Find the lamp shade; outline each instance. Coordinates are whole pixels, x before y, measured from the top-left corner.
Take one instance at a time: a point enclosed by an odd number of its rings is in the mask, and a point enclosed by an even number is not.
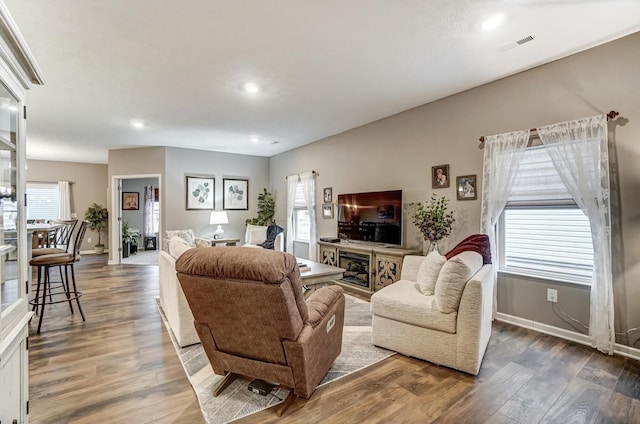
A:
[[[224,224],[228,224],[228,217],[226,212],[224,211],[212,211],[210,215],[210,219],[209,224],[219,224],[217,225]]]

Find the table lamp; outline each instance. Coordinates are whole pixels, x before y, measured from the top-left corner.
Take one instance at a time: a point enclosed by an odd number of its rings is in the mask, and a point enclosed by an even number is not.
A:
[[[224,231],[221,226],[221,224],[228,224],[228,217],[226,211],[213,211],[210,215],[210,225],[217,225],[217,229],[214,233],[214,239],[222,239],[224,236]]]

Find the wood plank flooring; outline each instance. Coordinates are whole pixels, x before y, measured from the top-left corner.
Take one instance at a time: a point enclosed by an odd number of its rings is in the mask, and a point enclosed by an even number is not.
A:
[[[266,410],[237,421],[243,423],[498,423],[518,424],[539,423],[640,423],[640,363],[625,358],[605,356],[589,348],[549,336],[496,322],[488,350],[477,378],[411,358],[398,355],[319,389],[309,400],[297,399],[282,418],[277,418],[273,410]],[[106,266],[106,256],[84,256],[77,266],[77,281],[84,294],[81,301],[88,320],[83,324],[78,313],[72,317],[66,304],[55,305],[46,312],[41,335],[31,334],[30,346],[31,423],[204,423],[199,406],[156,309],[153,297],[158,295],[158,268],[153,266]],[[30,328],[34,334],[37,323],[35,319]]]

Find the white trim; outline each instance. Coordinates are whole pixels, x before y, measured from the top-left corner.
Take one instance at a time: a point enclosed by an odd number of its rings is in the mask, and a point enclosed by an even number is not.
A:
[[[119,175],[112,175],[110,189],[111,193],[110,204],[108,205],[109,211],[109,246],[120,246],[121,234],[121,227],[118,220],[122,213],[121,204],[121,190],[118,190],[118,185],[121,185],[123,180],[151,178],[157,178],[159,191],[160,195],[159,226],[157,246],[162,246],[162,231],[163,233],[162,214],[163,203],[162,176],[161,172],[153,174],[141,174]],[[109,253],[108,265],[117,265],[122,263],[121,251],[114,247],[114,251]],[[104,250],[109,252],[109,249]]]
[[[15,22],[8,9],[4,3],[0,1],[0,25],[6,34],[6,40],[10,48],[14,50],[10,53],[2,48],[0,54],[7,62],[19,79],[24,88],[30,88],[30,82],[35,84],[44,85],[44,77],[16,23]]]
[[[591,347],[592,345],[590,338],[586,335],[578,333],[535,321],[499,312],[496,315],[496,320],[550,335]],[[616,343],[614,349],[614,353],[633,359],[640,360],[640,349]]]

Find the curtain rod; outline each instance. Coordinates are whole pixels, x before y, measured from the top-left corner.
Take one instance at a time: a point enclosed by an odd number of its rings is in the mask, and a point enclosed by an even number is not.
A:
[[[319,173],[314,170],[312,170],[311,173],[316,176],[319,176]],[[298,176],[299,178],[300,174],[294,174],[290,176]],[[285,176],[285,179],[288,179],[289,176]]]
[[[607,121],[616,118],[619,114],[619,112],[615,111],[610,111],[610,112],[606,114],[607,118]],[[536,128],[532,128],[529,130],[532,134],[533,133],[537,134],[537,130]],[[484,143],[485,141],[485,136],[481,136],[479,139],[480,142]]]
[[[42,183],[49,184],[56,184],[60,181],[43,181],[27,180],[27,183],[37,183],[44,184]],[[71,185],[75,184],[75,182],[73,181],[66,181]]]

